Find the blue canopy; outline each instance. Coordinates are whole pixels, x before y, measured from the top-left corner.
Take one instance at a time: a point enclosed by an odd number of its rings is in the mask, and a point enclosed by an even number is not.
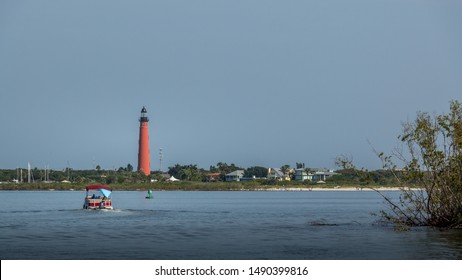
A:
[[[105,197],[109,198],[112,193],[112,191],[105,189],[100,189],[100,191]]]

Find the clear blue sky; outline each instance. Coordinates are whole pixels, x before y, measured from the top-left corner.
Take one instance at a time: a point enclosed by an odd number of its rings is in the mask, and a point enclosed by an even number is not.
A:
[[[295,0],[283,1],[257,0],[209,1],[171,0],[160,1],[136,0],[23,1],[1,0],[0,5],[0,168],[26,167],[29,161],[33,167],[88,169],[98,165],[106,169],[137,164],[138,120],[142,106],[147,106],[150,123],[151,169],[159,169],[158,148],[164,149],[164,170],[175,163],[194,164],[207,168],[221,161],[246,167],[257,165],[278,167],[303,161],[307,166],[335,168],[334,160],[339,154],[351,155],[359,166],[378,168],[380,164],[367,141],[380,151],[390,152],[396,145],[402,121],[412,120],[418,110],[439,114],[448,110],[450,100],[462,98],[462,1],[370,0],[355,1]]]

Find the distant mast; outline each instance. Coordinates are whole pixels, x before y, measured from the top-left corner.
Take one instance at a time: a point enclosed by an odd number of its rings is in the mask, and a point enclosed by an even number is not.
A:
[[[159,171],[162,172],[162,166],[163,154],[163,150],[161,147],[159,150]]]
[[[31,183],[31,169],[29,161],[28,164],[28,183]]]
[[[138,166],[138,172],[143,174],[147,176],[150,175],[150,160],[149,141],[149,137],[148,124],[149,120],[147,116],[147,111],[144,106],[141,111],[141,116],[139,120],[140,124],[139,141]]]

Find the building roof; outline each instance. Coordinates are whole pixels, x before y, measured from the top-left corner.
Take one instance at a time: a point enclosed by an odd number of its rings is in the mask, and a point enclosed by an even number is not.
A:
[[[271,168],[270,172],[271,171],[268,175],[273,175],[278,177],[282,177],[285,176],[283,172],[280,169],[276,168]]]
[[[230,173],[226,174],[226,176],[243,176],[244,174],[244,170],[238,170],[234,171]]]

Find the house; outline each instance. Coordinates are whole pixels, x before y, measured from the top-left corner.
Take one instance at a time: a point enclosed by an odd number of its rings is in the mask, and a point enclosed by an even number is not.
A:
[[[332,176],[337,175],[339,174],[337,172],[336,174],[333,170],[323,169],[318,169],[317,171],[316,169],[312,175],[312,181],[316,181],[317,182],[322,181],[326,181],[326,179]]]
[[[227,182],[236,181],[240,181],[244,176],[244,170],[237,170],[235,171],[234,171],[225,175],[225,181]]]
[[[313,174],[306,171],[306,169],[302,168],[298,168],[300,169],[295,169],[295,180],[298,181],[303,181],[307,180],[311,181],[312,180],[312,176]]]
[[[217,173],[208,173],[207,176],[207,181],[209,182],[213,182],[220,181],[221,173],[215,172]]]
[[[309,171],[308,173],[306,169],[301,168],[295,170],[295,180],[299,181],[303,181],[307,180],[317,182],[322,181],[326,181],[326,179],[330,177],[339,174],[331,170],[323,168],[312,168],[308,169]]]
[[[269,168],[268,171],[267,179],[270,180],[286,181],[290,181],[290,176],[289,174],[285,174],[280,170],[282,169],[274,168]]]

